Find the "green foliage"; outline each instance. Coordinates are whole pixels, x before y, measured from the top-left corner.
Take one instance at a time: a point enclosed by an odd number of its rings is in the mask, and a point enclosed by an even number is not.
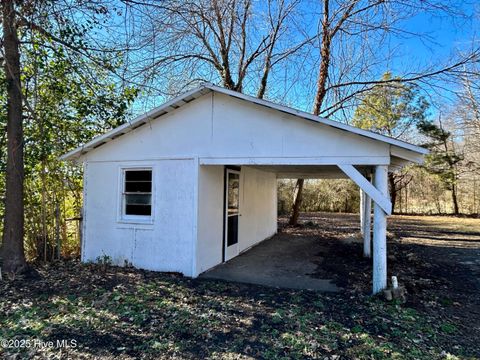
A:
[[[354,114],[353,125],[365,129],[395,138],[412,141],[412,135],[418,123],[425,121],[429,104],[421,94],[418,87],[413,84],[406,84],[402,83],[400,78],[393,78],[390,72],[386,72],[381,79],[380,83],[364,94],[362,99]],[[389,189],[394,212],[397,207],[397,194],[405,185],[405,180],[408,175],[404,172],[389,172]]]
[[[457,332],[457,330],[456,326],[450,323],[445,323],[440,326],[441,331],[442,331],[447,334],[452,334],[456,332]]]
[[[425,168],[431,173],[437,175],[444,185],[447,190],[454,190],[458,180],[458,171],[457,167],[464,159],[463,154],[456,153],[452,137],[452,133],[435,124],[431,121],[424,120],[417,124],[420,133],[425,136],[428,140],[424,145],[431,151],[426,157]]]
[[[381,81],[399,80],[394,82],[382,83],[373,87],[370,91],[366,92],[355,112],[353,122],[354,126],[373,131],[396,138],[405,138],[409,136],[409,131],[414,128],[415,124],[425,119],[427,110],[429,105],[423,96],[419,93],[419,89],[414,85],[401,83],[399,78],[393,78],[389,71],[383,75]]]
[[[58,157],[75,147],[106,131],[124,123],[128,107],[137,95],[137,90],[130,87],[119,88],[111,77],[110,69],[121,65],[117,60],[110,61],[109,56],[104,57],[100,65],[98,56],[93,62],[89,57],[73,56],[67,48],[42,35],[28,34],[30,40],[22,45],[21,52],[22,71],[21,75],[24,95],[25,193],[25,244],[28,258],[42,257],[51,258],[54,252],[56,232],[59,226],[63,246],[62,250],[65,256],[77,254],[79,249],[78,232],[78,222],[65,220],[81,217],[82,187],[82,172],[79,167],[59,161]],[[81,28],[81,24],[72,24],[65,30],[69,33],[64,40],[78,45],[88,29]],[[6,128],[6,89],[2,75],[0,82],[0,128]],[[3,138],[1,142],[0,169],[4,170],[6,165],[6,143]],[[4,184],[5,172],[0,171],[0,185]],[[58,206],[61,213],[59,224],[55,213]],[[0,218],[3,218],[3,205],[0,205]],[[1,186],[3,192],[5,187]]]
[[[101,255],[103,256],[98,256],[96,259],[96,263],[103,265],[107,265],[108,266],[112,265],[112,258],[109,256],[105,254]]]

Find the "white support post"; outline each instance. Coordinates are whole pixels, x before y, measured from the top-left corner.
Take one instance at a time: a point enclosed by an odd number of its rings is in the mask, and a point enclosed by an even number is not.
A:
[[[363,199],[363,227],[362,231],[363,235],[363,256],[367,258],[371,258],[371,199],[365,192]]]
[[[365,212],[365,195],[366,195],[362,189],[361,188],[359,189],[360,195],[360,203],[359,207],[360,219],[360,231],[363,236],[364,233],[364,229],[365,215],[364,210]]]
[[[374,209],[373,240],[373,294],[377,294],[387,287],[387,257],[386,240],[387,218],[387,214],[377,202],[374,202]],[[388,197],[388,167],[384,165],[378,165],[375,167],[374,180],[374,186],[383,196]]]

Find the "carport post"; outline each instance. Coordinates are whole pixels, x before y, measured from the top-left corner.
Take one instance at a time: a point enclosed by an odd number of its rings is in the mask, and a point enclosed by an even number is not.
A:
[[[359,207],[360,217],[360,231],[363,236],[364,233],[364,229],[365,213],[365,195],[366,195],[362,189],[361,188],[359,189],[360,195],[360,203]]]
[[[387,287],[387,257],[386,240],[387,218],[386,212],[374,201],[374,213],[373,236],[373,295],[378,293]],[[378,165],[375,167],[374,180],[374,186],[380,193],[386,197],[388,197],[388,181],[387,177],[388,173],[388,166],[384,165]]]
[[[363,238],[363,256],[369,258],[371,257],[371,199],[369,195],[363,192],[363,205],[362,209],[363,215],[363,226],[362,230]]]

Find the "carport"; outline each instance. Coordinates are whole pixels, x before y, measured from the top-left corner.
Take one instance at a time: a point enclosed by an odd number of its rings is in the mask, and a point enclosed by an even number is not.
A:
[[[287,234],[277,234],[242,253],[238,256],[207,271],[199,276],[203,278],[248,283],[266,286],[295,289],[305,289],[326,292],[335,292],[340,289],[330,279],[322,279],[314,276],[317,265],[323,259],[318,255],[324,248],[315,236],[297,238]]]
[[[228,218],[229,169],[241,170],[252,169],[272,174],[278,179],[351,179],[359,186],[361,194],[361,230],[363,238],[363,256],[373,258],[373,293],[377,293],[387,287],[387,251],[386,244],[387,216],[391,214],[391,204],[388,193],[388,178],[389,164],[367,164],[368,159],[361,159],[362,164],[329,164],[326,159],[319,159],[309,164],[298,159],[276,159],[270,164],[260,164],[258,159],[237,160],[234,164],[230,158],[230,164],[225,166],[225,180],[226,217]],[[312,250],[318,245],[313,241],[299,244],[284,238],[279,239],[275,236],[261,243],[248,247],[231,258],[224,258],[224,262],[209,271],[203,272],[202,277],[290,288],[303,288],[324,291],[337,291],[336,286],[327,279],[318,279],[302,275],[313,271],[315,259],[315,251],[305,251],[308,249]],[[208,167],[212,166],[212,160],[200,160],[201,166]],[[373,238],[371,220],[372,200],[373,202]],[[394,158],[393,162],[402,163],[402,159]],[[243,216],[241,207],[237,211],[238,216]],[[281,164],[282,160],[292,164]],[[225,234],[227,244],[229,234]],[[230,225],[226,224],[227,232]],[[378,158],[372,160],[378,163]]]
[[[363,192],[362,212],[364,241],[364,256],[373,256],[373,292],[377,293],[387,286],[386,218],[391,212],[387,180],[388,171],[412,163],[421,163],[427,150],[405,142],[209,84],[203,84],[65,154],[62,158],[84,163],[84,192],[82,261],[93,261],[102,256],[109,256],[116,265],[128,264],[150,270],[176,272],[193,277],[235,257],[277,232],[276,186],[278,178],[351,178]],[[373,243],[372,247],[370,215],[373,200]]]
[[[246,215],[237,202],[235,206],[229,207],[230,191],[238,191],[238,184],[242,183],[241,174],[244,170],[249,169],[272,175],[276,179],[350,179],[359,187],[361,194],[360,214],[364,257],[373,257],[373,294],[377,293],[387,287],[387,247],[386,243],[387,223],[387,216],[391,214],[392,208],[388,191],[388,172],[402,167],[410,163],[422,163],[426,149],[392,138],[319,117],[276,104],[217,87],[212,87],[214,93],[218,92],[229,97],[224,103],[224,107],[242,104],[239,113],[233,112],[228,121],[233,121],[230,131],[235,135],[228,137],[239,149],[228,157],[210,156],[199,157],[200,173],[200,184],[202,184],[202,169],[219,167],[223,168],[224,214],[222,262],[227,261],[259,243],[259,236],[250,244],[229,254],[229,241],[234,249],[238,240],[238,223],[243,220],[231,220]],[[262,196],[266,189],[257,182],[255,196]],[[202,188],[200,188],[199,205],[209,200],[202,200]],[[202,237],[200,231],[197,246],[202,246]],[[197,272],[204,272],[198,267],[201,262],[197,257]],[[295,126],[290,122],[294,119],[303,121],[296,121]],[[199,227],[202,222],[201,214],[199,214]],[[264,217],[264,214],[257,213],[257,217]],[[271,221],[271,216],[266,215],[267,221]],[[373,209],[373,225],[370,215]],[[249,112],[256,108],[258,113]],[[231,226],[235,228],[232,235]]]

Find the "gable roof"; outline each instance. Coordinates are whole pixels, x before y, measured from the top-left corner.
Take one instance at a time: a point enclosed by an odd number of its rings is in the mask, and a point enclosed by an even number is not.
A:
[[[396,146],[403,149],[415,152],[419,154],[427,154],[428,150],[419,146],[383,135],[342,123],[324,118],[302,111],[261,99],[257,98],[207,83],[203,83],[201,86],[184,93],[156,108],[124,124],[101,135],[96,137],[87,143],[61,156],[59,160],[70,160],[78,157],[144,125],[149,122],[177,109],[186,104],[202,96],[211,92],[216,92],[281,112],[306,120],[311,121],[355,134]]]

